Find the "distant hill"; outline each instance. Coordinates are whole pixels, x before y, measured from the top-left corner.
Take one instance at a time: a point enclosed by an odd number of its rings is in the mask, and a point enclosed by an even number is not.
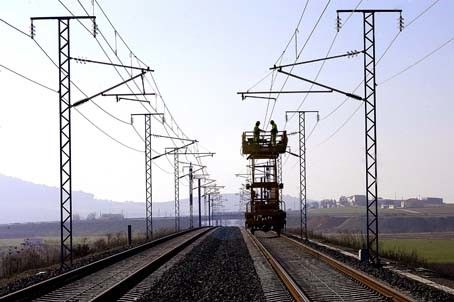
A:
[[[59,206],[60,198],[59,188],[29,182],[16,178],[3,175],[0,174],[0,224],[22,222],[58,221],[60,218]],[[141,202],[123,201],[125,202],[100,199],[96,199],[93,194],[79,191],[73,191],[73,214],[78,214],[83,219],[89,214],[94,212],[98,215],[101,213],[123,213],[125,217],[131,218],[144,217],[145,205]],[[174,216],[174,201],[169,201],[165,202],[153,202],[153,215],[157,217]],[[239,195],[232,193],[222,194],[223,199],[226,200],[223,204],[224,211],[237,211],[241,210],[239,203]],[[298,198],[285,195],[287,209],[296,209],[298,206]],[[188,215],[189,211],[189,204],[188,199],[180,199],[180,206],[181,215]],[[197,196],[194,196],[194,211],[197,212]]]

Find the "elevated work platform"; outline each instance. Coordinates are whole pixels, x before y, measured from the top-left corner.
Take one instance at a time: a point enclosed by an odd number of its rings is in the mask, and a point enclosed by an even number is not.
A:
[[[274,140],[271,132],[260,132],[259,136],[254,136],[254,132],[250,131],[248,132],[243,132],[242,139],[242,154],[249,155],[247,159],[275,159],[281,154],[285,153],[286,151],[288,139],[287,136],[286,131],[278,132]]]
[[[285,153],[288,141],[286,131],[278,132],[274,135],[270,132],[260,131],[259,133],[251,131],[242,133],[242,153],[247,156],[251,163],[247,166],[250,171],[250,177],[249,181],[246,185],[246,189],[250,191],[250,200],[246,206],[245,221],[245,226],[253,232],[259,230],[266,232],[272,230],[276,231],[278,235],[285,226],[286,220],[285,204],[281,199],[280,190],[284,187],[278,175],[278,158],[281,154]]]

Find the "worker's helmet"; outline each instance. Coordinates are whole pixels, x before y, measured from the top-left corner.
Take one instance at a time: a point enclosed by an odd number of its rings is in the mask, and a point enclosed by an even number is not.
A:
[[[260,121],[257,121],[256,124],[256,126],[259,126],[260,125]]]

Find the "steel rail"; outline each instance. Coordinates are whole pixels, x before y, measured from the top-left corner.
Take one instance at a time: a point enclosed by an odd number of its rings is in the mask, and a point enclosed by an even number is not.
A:
[[[314,249],[299,241],[298,242],[299,238],[297,236],[289,234],[281,234],[283,238],[288,240],[298,246],[302,248],[310,254],[325,262],[327,264],[338,271],[352,278],[362,284],[382,295],[389,298],[393,301],[400,302],[414,302],[415,300],[383,283],[378,280],[343,263]]]
[[[194,235],[183,242],[174,248],[164,253],[157,258],[139,268],[129,276],[123,279],[101,293],[91,300],[89,301],[95,302],[112,301],[116,301],[120,298],[132,288],[135,286],[148,276],[175,256],[185,248],[198,239],[213,229],[214,228],[208,228],[200,233]]]
[[[188,233],[202,229],[200,228],[195,228],[171,234],[127,250],[102,259],[56,276],[42,281],[19,290],[0,297],[0,302],[13,301],[29,301],[42,296],[51,292],[54,290],[64,286],[89,275],[109,266],[121,261],[160,244]],[[208,230],[213,228],[202,227]]]
[[[247,233],[252,242],[256,247],[262,254],[264,256],[286,288],[295,301],[300,302],[310,302],[310,300],[304,293],[287,272],[271,254],[259,241],[256,237],[251,234],[248,229]]]

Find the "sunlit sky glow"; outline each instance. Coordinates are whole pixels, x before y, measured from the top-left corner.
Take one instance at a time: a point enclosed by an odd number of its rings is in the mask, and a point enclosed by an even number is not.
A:
[[[246,158],[240,155],[241,131],[251,130],[256,120],[264,121],[267,110],[267,100],[242,100],[235,92],[248,89],[267,73],[281,53],[294,31],[306,1],[291,0],[215,1],[204,0],[128,1],[97,0],[136,56],[151,67],[168,108],[186,135],[200,141],[200,151],[216,151],[216,157],[204,159],[211,177],[226,187],[225,192],[237,192],[242,181],[233,174],[245,172]],[[454,37],[454,1],[441,0],[402,32],[377,67],[378,172],[380,197],[439,196],[454,203],[453,131],[454,127],[453,111],[454,43],[449,43],[425,60],[398,76],[382,84],[387,79]],[[0,67],[0,173],[36,183],[59,186],[58,94],[26,81]],[[319,111],[322,119],[308,140],[308,199],[332,198],[365,192],[364,111],[362,106],[341,129],[336,131],[358,107],[358,101],[350,99],[331,115],[328,115],[345,100],[340,94],[309,95],[301,108]],[[99,199],[144,201],[144,154],[123,147],[101,133],[77,113],[73,111],[73,189],[94,193]],[[58,90],[58,72],[31,39],[0,22],[0,63]],[[143,142],[130,125],[130,114],[144,112],[141,104],[121,102],[105,97],[95,101],[124,122],[114,119],[89,102],[79,110],[113,137],[134,148],[143,150]],[[0,3],[0,17],[28,33],[31,16],[67,15],[65,8],[57,1],[15,0]],[[332,0],[303,52],[301,60],[324,57],[335,35],[336,9],[355,7],[359,0]],[[326,62],[318,81],[350,92],[363,80],[362,56]],[[89,95],[122,81],[113,68],[72,62],[72,80]],[[108,61],[95,39],[77,22],[71,24],[71,51],[73,56]],[[346,21],[331,51],[332,55],[362,49],[362,20],[359,14]],[[298,32],[298,44],[292,41],[282,63],[295,61],[295,46],[301,49],[327,1],[310,1]],[[153,173],[154,201],[173,200],[172,157],[155,162],[170,174],[155,167]],[[363,0],[360,8],[401,8],[407,24],[435,1],[383,1]],[[397,15],[380,14],[376,18],[377,55],[381,55],[398,31]],[[53,21],[36,22],[36,39],[53,59],[57,60],[57,23]],[[304,96],[288,95],[279,97],[272,116],[282,131],[285,123],[285,110],[296,110]],[[289,157],[283,169],[286,194],[298,195],[298,166],[295,158]],[[114,31],[96,5],[94,10],[100,30],[111,44],[115,45]],[[116,51],[125,64],[138,64],[118,38]],[[314,79],[320,63],[293,69],[299,75]],[[160,152],[171,145],[170,141],[153,138],[153,148]],[[77,1],[62,1],[76,15],[85,15]],[[309,85],[290,78],[285,89],[307,89]],[[269,90],[271,80],[269,76],[254,89]],[[167,135],[161,123],[153,121],[154,133]],[[297,119],[291,119],[286,126],[287,131],[297,131]],[[135,117],[134,124],[143,137],[143,120]],[[159,99],[151,98],[151,104],[162,112],[163,106]],[[278,75],[274,88],[279,89],[286,77]],[[84,97],[73,87],[72,102]],[[310,132],[316,121],[315,117],[308,117],[307,127]],[[80,0],[89,12],[93,11],[90,0]],[[115,57],[103,39],[99,39],[111,58]],[[297,150],[297,139],[294,135],[290,141],[292,150]],[[186,197],[187,182],[182,182],[181,196]]]

